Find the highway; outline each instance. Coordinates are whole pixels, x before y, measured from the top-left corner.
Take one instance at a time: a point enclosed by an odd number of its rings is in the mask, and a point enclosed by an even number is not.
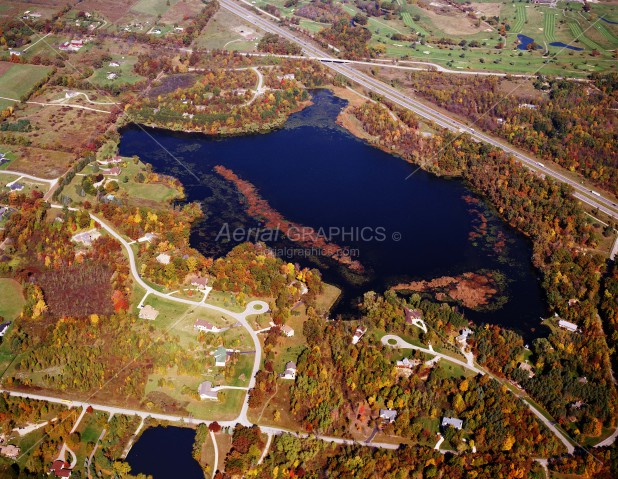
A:
[[[231,0],[220,0],[220,5],[224,8],[256,26],[266,31],[277,34],[301,46],[304,54],[310,57],[318,57],[323,64],[335,72],[344,76],[350,80],[365,88],[381,95],[388,100],[399,106],[410,110],[421,117],[441,127],[457,133],[467,133],[473,138],[487,143],[512,155],[526,166],[564,183],[569,184],[575,191],[575,197],[583,202],[615,219],[618,219],[618,205],[611,200],[589,189],[563,174],[547,167],[535,159],[520,152],[498,140],[483,133],[479,132],[465,124],[454,119],[429,106],[404,94],[392,87],[366,74],[355,69],[350,65],[315,46],[288,29],[256,14]]]

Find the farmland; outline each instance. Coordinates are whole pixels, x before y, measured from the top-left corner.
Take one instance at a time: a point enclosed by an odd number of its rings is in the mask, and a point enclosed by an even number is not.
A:
[[[0,101],[0,107],[5,107],[16,103],[12,100],[19,100],[30,92],[34,86],[45,78],[52,69],[45,66],[0,62],[0,97],[4,97]]]

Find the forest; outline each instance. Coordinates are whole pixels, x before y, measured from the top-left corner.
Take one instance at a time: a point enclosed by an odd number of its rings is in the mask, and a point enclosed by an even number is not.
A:
[[[502,137],[514,145],[529,151],[544,161],[553,161],[563,167],[580,173],[600,187],[614,194],[618,194],[618,155],[615,146],[618,141],[618,73],[593,74],[590,83],[583,83],[539,76],[532,84],[534,88],[525,87],[506,78],[490,76],[451,75],[440,73],[406,73],[401,85],[454,113],[467,117],[482,129]]]
[[[262,465],[254,467],[255,477],[262,479],[285,477],[301,477],[315,479],[326,477],[365,479],[436,478],[460,479],[471,478],[513,479],[517,478],[542,479],[547,475],[540,464],[529,455],[500,452],[456,455],[416,446],[404,446],[395,451],[359,446],[340,446],[310,439],[302,439],[290,434],[283,434],[274,438],[268,455]],[[577,472],[599,479],[611,479],[618,473],[618,452],[615,447],[594,453],[598,458],[585,454],[558,460],[550,460],[549,470],[562,473]]]

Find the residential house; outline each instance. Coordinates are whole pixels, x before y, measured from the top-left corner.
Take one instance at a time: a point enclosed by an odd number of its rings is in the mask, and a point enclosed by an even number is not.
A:
[[[468,328],[464,328],[466,329],[461,330],[460,335],[456,337],[456,341],[460,343],[466,343],[469,335],[473,334],[472,330]]]
[[[69,42],[65,42],[60,45],[59,49],[63,51],[76,52],[80,50],[84,45],[84,40],[72,40]]]
[[[199,385],[198,392],[200,399],[205,400],[218,400],[218,396],[217,391],[213,390],[211,381],[204,381]]]
[[[205,320],[199,319],[198,318],[194,324],[194,329],[205,332],[209,332],[216,333],[222,331],[222,329],[217,326],[216,326]]]
[[[19,50],[14,49],[10,49],[9,52],[10,55],[13,56],[21,56],[22,52]]]
[[[529,365],[531,364],[525,362],[521,362],[518,367],[520,369],[527,372],[528,373],[528,377],[531,378],[535,376],[532,365]]]
[[[171,256],[167,254],[163,253],[161,253],[156,257],[156,261],[160,263],[165,265],[169,264],[171,260]]]
[[[455,428],[456,429],[461,430],[463,427],[463,420],[462,420],[455,418],[447,417],[443,417],[442,420],[441,426],[444,428],[451,426]]]
[[[159,314],[159,311],[149,305],[147,305],[140,309],[139,316],[140,319],[153,320],[155,320]]]
[[[215,366],[220,367],[225,367],[229,357],[226,348],[222,346],[221,346],[214,352]]]
[[[352,344],[357,344],[367,330],[367,328],[363,326],[358,326],[352,338]]]
[[[295,363],[290,361],[286,364],[285,369],[283,373],[279,375],[282,379],[295,380],[296,376],[296,372],[297,368]]]
[[[405,320],[406,324],[413,325],[415,320],[422,320],[423,316],[422,311],[418,309],[414,309],[412,310],[408,308],[404,308],[405,314]]]
[[[207,288],[208,284],[208,278],[204,277],[197,276],[191,280],[191,285],[195,287],[199,290],[204,290]]]
[[[119,67],[120,65],[119,63],[115,61],[111,61],[108,65],[110,67]]]
[[[157,238],[156,234],[149,232],[136,240],[139,242],[153,242],[151,241]]]
[[[114,166],[113,168],[109,169],[102,169],[101,172],[102,173],[105,175],[117,176],[121,174],[122,170],[119,166]]]
[[[13,182],[9,187],[11,191],[20,191],[24,189],[24,184],[17,182]]]
[[[83,244],[85,246],[91,246],[93,242],[101,236],[101,233],[97,230],[93,228],[93,229],[76,234],[72,237],[72,241]]]
[[[3,337],[6,333],[11,323],[12,322],[8,321],[1,324],[0,325],[0,337]]]
[[[406,368],[410,369],[416,367],[421,364],[422,361],[418,359],[409,360],[408,358],[404,358],[404,359],[400,361],[396,361],[396,367],[401,368]]]
[[[58,459],[53,462],[53,463],[50,469],[49,474],[53,473],[56,477],[61,478],[70,478],[72,471],[70,468],[70,464],[66,461]]]
[[[423,319],[423,314],[421,310],[417,309],[410,310],[409,308],[404,308],[405,316],[405,320],[406,324],[416,326],[420,329],[427,333],[427,327]]]
[[[397,411],[392,409],[380,409],[380,418],[385,420],[389,423],[393,423],[395,420],[397,416]]]
[[[294,329],[287,325],[282,325],[280,328],[283,335],[284,335],[287,337],[293,337],[295,333],[294,330]]]
[[[117,78],[118,78],[118,74],[114,72],[107,72],[106,78],[109,80],[113,80]]]
[[[9,211],[10,211],[8,207],[0,207],[0,220],[1,220],[6,216],[8,216]]]
[[[0,446],[0,455],[13,459],[17,459],[20,453],[20,448],[17,446],[11,444],[3,446]]]
[[[578,328],[576,324],[560,319],[558,322],[559,327],[568,331],[573,332],[577,332]]]

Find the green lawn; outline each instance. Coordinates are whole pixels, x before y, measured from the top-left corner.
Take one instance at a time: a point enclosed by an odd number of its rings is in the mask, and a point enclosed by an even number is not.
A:
[[[20,314],[25,303],[25,298],[24,298],[21,285],[15,280],[7,278],[0,278],[0,315],[6,319],[12,321]]]
[[[137,61],[137,57],[132,56],[112,55],[112,62],[120,63],[118,67],[110,66],[109,63],[96,70],[88,80],[91,83],[96,86],[109,88],[114,85],[133,84],[145,79],[145,78],[137,74],[133,71],[133,67]],[[107,77],[109,73],[114,73],[118,75],[116,79],[108,79]]]
[[[22,96],[26,94],[39,82],[46,77],[51,68],[46,66],[10,63],[7,65],[8,62],[0,62],[0,69],[8,68],[0,77],[0,96],[20,100]]]
[[[575,40],[580,42],[592,50],[597,50],[603,54],[604,49],[595,42],[586,36],[578,22],[574,20],[570,20],[568,24],[570,30]]]
[[[555,30],[555,25],[556,15],[549,10],[544,10],[544,35],[548,43],[554,42],[556,41]]]
[[[511,33],[517,33],[521,32],[523,28],[527,18],[526,11],[526,4],[519,3],[515,5],[516,13],[516,17],[514,22],[511,27]]]

